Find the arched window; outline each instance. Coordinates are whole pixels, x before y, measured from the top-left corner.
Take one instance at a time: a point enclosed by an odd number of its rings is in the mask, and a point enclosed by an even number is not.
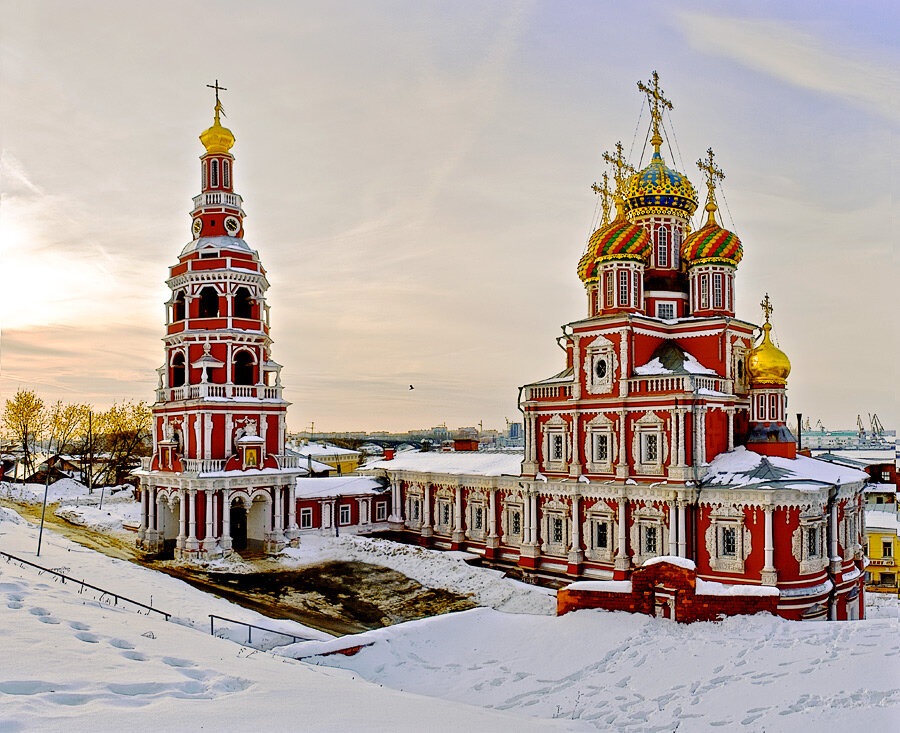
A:
[[[681,238],[681,231],[676,227],[673,232],[672,241],[672,269],[679,269]]]
[[[222,165],[222,171],[223,187],[228,188],[230,187],[230,165],[228,160],[223,160]]]
[[[211,286],[207,286],[202,289],[200,293],[199,313],[198,317],[203,318],[209,318],[218,316],[219,312],[219,297],[215,288]]]
[[[201,189],[204,190],[208,187],[207,178],[207,163],[204,161],[202,164],[202,176]]]
[[[657,267],[661,268],[665,268],[669,266],[668,249],[668,228],[665,226],[659,225],[656,230],[657,240]]]
[[[219,183],[219,164],[218,160],[213,159],[210,163],[210,185],[213,187],[218,187]]]
[[[233,363],[234,365],[233,369],[234,373],[233,379],[233,383],[237,385],[255,385],[253,356],[245,350],[241,350],[235,355]]]
[[[185,385],[185,359],[183,353],[178,352],[173,358],[172,362],[170,387],[179,387]]]
[[[173,321],[177,322],[185,319],[185,295],[183,291],[180,291],[177,295],[174,303],[173,312]]]
[[[250,292],[246,287],[239,287],[235,294],[233,304],[233,316],[240,318],[252,318],[252,307],[253,303]]]

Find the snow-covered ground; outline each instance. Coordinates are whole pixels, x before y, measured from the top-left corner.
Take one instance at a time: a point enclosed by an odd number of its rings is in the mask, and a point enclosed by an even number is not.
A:
[[[298,548],[288,548],[280,556],[281,562],[289,566],[308,565],[331,561],[360,561],[387,567],[401,573],[427,587],[445,589],[464,594],[471,594],[476,604],[512,613],[554,614],[556,609],[555,591],[505,578],[502,571],[470,566],[464,560],[468,553],[445,552],[373,538],[350,535],[335,537],[304,535]]]
[[[294,658],[356,643],[372,643],[353,656],[334,655],[317,658],[321,664],[351,670],[369,680],[407,691],[540,717],[578,720],[604,730],[664,731],[721,729],[758,731],[839,730],[879,731],[896,730],[900,714],[900,638],[896,621],[824,622],[790,622],[763,614],[752,617],[732,617],[722,622],[686,625],[639,615],[587,610],[556,617],[505,614],[482,608],[410,622],[328,642],[310,642],[287,646],[279,651]]]
[[[344,670],[320,668],[243,647],[229,640],[208,635],[208,612],[320,638],[326,636],[289,621],[274,621],[202,592],[161,573],[96,553],[55,535],[45,533],[41,557],[35,559],[36,529],[10,510],[0,507],[0,548],[90,582],[176,614],[177,622],[167,622],[155,614],[144,615],[122,603],[115,607],[95,594],[18,564],[0,561],[0,731],[92,731],[209,729],[226,731],[268,728],[286,730],[347,731],[495,730],[544,731],[550,722],[480,709],[464,704],[422,697],[369,683]],[[580,729],[561,720],[553,729]]]

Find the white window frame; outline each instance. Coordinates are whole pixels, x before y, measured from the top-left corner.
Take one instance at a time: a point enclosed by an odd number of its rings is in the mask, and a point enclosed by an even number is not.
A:
[[[300,508],[300,529],[312,529],[313,525],[313,512],[312,508],[306,507]]]
[[[709,309],[709,273],[704,273],[699,276],[700,302],[700,310],[705,310]]]
[[[751,539],[750,533],[746,526],[742,507],[728,506],[723,506],[712,510],[710,516],[710,522],[705,535],[706,548],[709,556],[710,567],[713,571],[732,573],[743,573],[746,560],[749,556]],[[727,532],[733,532],[734,545],[733,552],[726,552],[726,536]]]
[[[591,560],[601,562],[612,562],[615,556],[618,538],[617,534],[618,528],[615,511],[603,500],[599,500],[588,509],[582,526],[585,545],[585,557]],[[601,547],[596,543],[599,525],[606,525],[607,541],[607,547]]]
[[[630,307],[629,298],[630,294],[629,271],[624,268],[618,270],[618,303],[619,307]]]
[[[375,521],[387,521],[387,513],[388,501],[376,501],[375,504]]]
[[[681,231],[677,225],[673,226],[672,239],[672,269],[678,270],[680,267],[680,257],[681,235]]]
[[[656,226],[656,264],[657,268],[669,268],[669,260],[668,256],[669,252],[668,231],[668,226],[661,224]]]
[[[540,509],[540,525],[541,549],[544,554],[562,556],[568,553],[571,537],[571,525],[569,519],[570,513],[568,505],[557,499],[551,499],[543,504]],[[554,532],[555,526],[558,522],[561,523],[561,534],[558,538]]]
[[[650,475],[662,475],[668,458],[668,441],[666,437],[666,424],[663,418],[652,411],[648,411],[633,424],[632,455],[635,473]],[[655,436],[656,448],[656,460],[649,460],[648,451],[649,436]]]
[[[799,524],[792,534],[792,554],[799,564],[799,571],[801,575],[816,574],[826,567],[828,559],[825,545],[826,531],[826,522],[823,514],[810,513],[806,516],[801,515]],[[811,533],[815,547],[814,551],[810,553],[810,545]]]
[[[544,432],[544,469],[553,472],[567,471],[571,450],[569,435],[570,428],[569,423],[558,414],[554,414],[542,427]],[[561,441],[561,455],[555,450]]]
[[[512,494],[503,499],[500,521],[501,537],[501,542],[506,545],[515,547],[523,544],[525,539],[524,514],[524,505],[528,498],[517,494]],[[519,532],[514,532],[515,516],[518,516]]]
[[[351,506],[348,504],[343,504],[339,506],[338,513],[339,526],[347,526],[351,524],[352,520],[352,515]]]
[[[655,305],[655,316],[664,320],[674,320],[677,316],[677,301],[657,301]],[[667,315],[661,311],[665,309],[671,309],[671,315]]]
[[[665,526],[663,512],[654,506],[643,506],[635,510],[631,528],[631,544],[635,554],[633,560],[635,565],[640,565],[645,561],[650,558],[668,554],[668,533],[663,530]],[[652,550],[648,545],[648,536],[651,529],[655,535],[655,546]]]

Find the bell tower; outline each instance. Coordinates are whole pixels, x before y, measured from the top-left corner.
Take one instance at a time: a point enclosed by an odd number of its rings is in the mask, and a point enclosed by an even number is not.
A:
[[[225,555],[242,548],[276,551],[297,541],[294,480],[302,473],[296,456],[285,456],[286,414],[289,403],[282,398],[281,366],[273,360],[266,292],[270,284],[257,252],[244,241],[242,199],[234,190],[234,135],[220,123],[224,110],[218,95],[224,88],[215,83],[214,123],[199,136],[205,150],[201,157],[201,193],[193,199],[191,241],[183,248],[166,282],[172,294],[166,304],[165,363],[158,369],[159,381],[153,413],[154,455],[140,473],[144,506],[138,546],[152,554],[172,549],[176,557],[203,558]],[[239,527],[240,537],[231,533]]]

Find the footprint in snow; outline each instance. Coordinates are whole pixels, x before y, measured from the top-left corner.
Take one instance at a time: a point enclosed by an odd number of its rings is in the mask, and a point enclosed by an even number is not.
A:
[[[122,639],[111,639],[108,643],[112,646],[121,649],[131,650],[135,648],[134,645],[127,641]]]
[[[39,607],[30,608],[28,612],[36,616],[46,616],[50,615],[50,612],[43,608]]]
[[[82,631],[87,631],[90,627],[86,624],[80,622],[74,621],[70,621],[69,624],[71,628]]]
[[[25,605],[21,602],[17,601],[12,601],[7,604],[8,609],[9,608],[15,610],[20,609]]]
[[[98,643],[98,639],[95,635],[85,632],[80,632],[76,634],[75,633],[75,637],[80,640],[87,643]]]
[[[122,657],[136,661],[146,661],[147,657],[143,654],[139,652],[135,651],[126,651],[122,653]]]
[[[38,620],[46,624],[58,624],[61,622],[54,617],[50,616],[43,616],[38,618],[40,619]]]
[[[12,601],[23,601],[24,599],[24,595],[19,593],[10,593],[6,596]]]
[[[163,657],[162,661],[169,666],[181,668],[186,667],[192,667],[196,666],[195,663],[189,660],[171,657]]]

